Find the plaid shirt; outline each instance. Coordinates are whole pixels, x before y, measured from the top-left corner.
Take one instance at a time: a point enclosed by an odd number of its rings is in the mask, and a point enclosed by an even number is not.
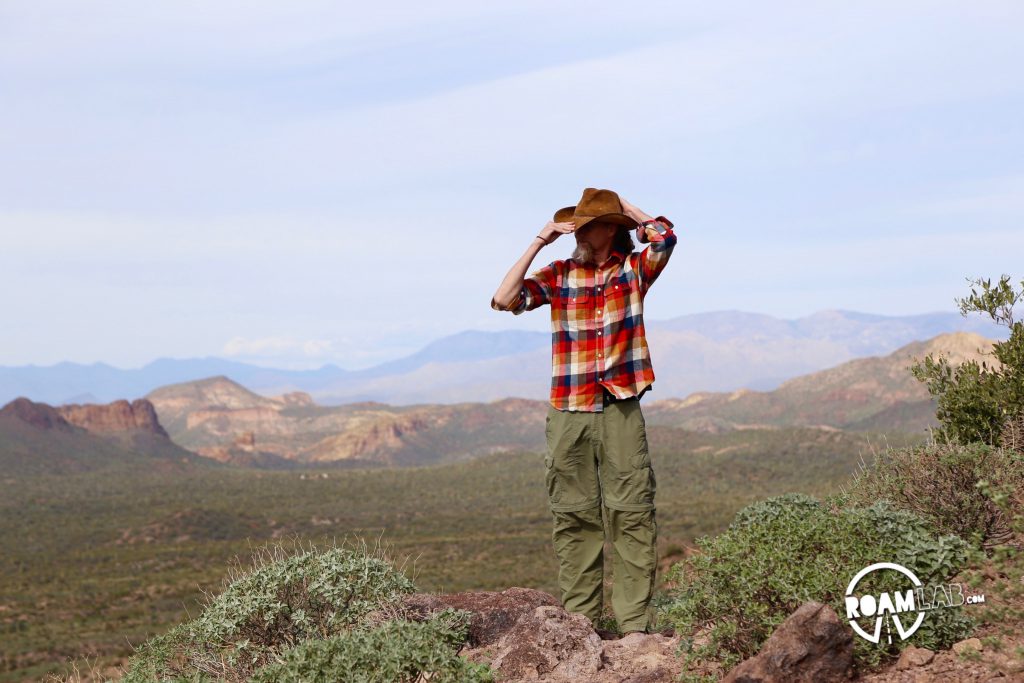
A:
[[[492,309],[510,311],[517,315],[545,304],[551,304],[552,356],[551,405],[559,410],[598,412],[603,410],[603,387],[619,399],[639,396],[655,379],[644,329],[643,303],[646,293],[666,265],[677,240],[669,220],[660,215],[656,220],[664,230],[641,252],[614,251],[602,267],[584,265],[572,259],[554,261],[526,278],[516,299],[505,310],[492,301]]]

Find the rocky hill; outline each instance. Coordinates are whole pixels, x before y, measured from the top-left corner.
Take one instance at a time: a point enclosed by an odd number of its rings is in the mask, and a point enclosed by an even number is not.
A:
[[[394,407],[370,402],[331,407],[317,406],[307,394],[293,392],[276,397],[262,397],[228,378],[222,376],[160,388],[147,395],[175,442],[200,454],[226,462],[272,466],[315,463],[405,465],[456,461],[494,452],[543,446],[543,403],[514,399],[487,404],[470,404]]]
[[[160,424],[152,404],[142,398],[133,402],[119,401],[104,405],[76,405],[55,407],[20,397],[0,408],[0,466],[7,474],[59,474],[84,471],[111,466],[133,467],[157,465],[161,467],[206,466],[211,462],[175,444]]]
[[[775,390],[765,392],[742,390],[727,393],[699,392],[682,399],[672,399],[652,402],[645,411],[649,422],[706,431],[787,426],[817,426],[856,431],[920,431],[937,424],[934,417],[934,404],[924,385],[914,378],[909,370],[911,364],[929,354],[943,355],[956,366],[968,359],[992,361],[991,353],[992,341],[974,333],[942,334],[928,341],[911,343],[886,356],[856,359],[833,368],[788,380]]]
[[[217,376],[198,381],[161,387],[147,395],[174,441],[207,457],[237,464],[277,467],[293,464],[412,465],[456,461],[494,452],[543,449],[543,424],[547,402],[508,398],[490,403],[435,404],[397,407],[371,402],[319,407],[307,393],[293,392],[274,397],[263,397],[227,377]],[[968,358],[981,358],[992,341],[969,333],[955,333],[908,345],[887,356],[852,360],[833,368],[790,380],[774,391],[699,392],[682,399],[644,400],[648,425],[677,427],[701,433],[794,426],[863,431],[920,433],[936,424],[932,399],[907,368],[914,359],[936,351],[957,364]]]
[[[39,442],[44,431],[104,438],[135,452],[189,459],[193,452],[209,460],[243,466],[285,468],[329,464],[335,466],[407,466],[459,461],[497,452],[543,449],[546,401],[507,399],[486,403],[434,404],[395,407],[369,401],[338,406],[319,406],[308,393],[296,391],[265,397],[222,375],[195,381],[164,386],[133,402],[120,400],[107,404],[72,404],[53,407],[20,397],[3,408],[8,431],[17,431],[12,421],[35,427],[31,441]],[[971,333],[954,333],[907,345],[886,356],[857,359],[826,370],[791,379],[772,391],[697,392],[684,398],[651,400],[656,394],[647,396],[644,406],[648,424],[711,433],[750,429],[805,427],[847,431],[920,433],[935,424],[933,400],[909,371],[910,363],[932,352],[947,356],[955,365],[969,358],[984,359],[992,341]],[[42,450],[53,450],[55,446],[36,443]]]

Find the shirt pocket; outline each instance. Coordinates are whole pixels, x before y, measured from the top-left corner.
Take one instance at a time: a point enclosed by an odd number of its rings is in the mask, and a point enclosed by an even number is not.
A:
[[[559,309],[564,327],[572,333],[576,333],[585,330],[593,329],[595,325],[595,312],[596,298],[589,287],[566,287],[561,290]]]
[[[634,294],[638,289],[638,281],[635,272],[624,272],[609,281],[606,287],[607,294],[611,297],[620,297],[627,298]]]

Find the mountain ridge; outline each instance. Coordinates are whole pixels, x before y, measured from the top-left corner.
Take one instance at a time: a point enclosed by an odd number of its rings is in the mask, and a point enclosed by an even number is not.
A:
[[[332,363],[310,370],[277,369],[213,357],[185,359],[159,358],[137,369],[121,369],[102,362],[85,365],[65,361],[51,366],[0,366],[0,403],[21,396],[52,404],[100,402],[141,397],[160,387],[218,375],[229,376],[263,395],[278,395],[293,391],[305,391],[322,405],[338,405],[355,401],[375,401],[396,405],[496,400],[508,396],[544,400],[550,371],[549,332],[511,329],[493,332],[466,330],[429,342],[414,354],[360,370],[345,370]],[[648,336],[657,377],[657,396],[684,396],[697,391],[729,391],[744,387],[763,391],[775,388],[787,379],[830,367],[853,358],[888,353],[911,341],[930,338],[944,331],[973,331],[995,339],[1006,331],[985,320],[967,319],[957,313],[928,313],[893,317],[832,308],[792,320],[737,310],[696,313],[665,320],[647,320]]]

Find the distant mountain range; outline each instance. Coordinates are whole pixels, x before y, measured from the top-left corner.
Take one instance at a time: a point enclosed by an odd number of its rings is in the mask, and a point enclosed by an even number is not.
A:
[[[142,397],[157,388],[217,376],[228,377],[252,391],[268,396],[300,391],[309,394],[320,406],[372,401],[398,405],[492,401],[508,397],[546,399],[550,368],[550,334],[543,332],[509,330],[500,332],[465,331],[434,341],[412,355],[355,372],[332,365],[301,371],[268,368],[213,357],[194,359],[158,359],[138,369],[121,369],[102,363],[87,365],[65,362],[50,366],[0,367],[0,403],[22,396],[50,404],[101,402]],[[657,379],[651,398],[683,397],[698,391],[771,390],[793,377],[821,370],[858,357],[885,355],[910,342],[927,340],[945,332],[966,331],[997,339],[1005,338],[1006,330],[985,320],[965,318],[953,312],[890,317],[834,309],[791,320],[738,311],[721,311],[688,315],[665,321],[648,321],[648,334]]]
[[[208,462],[268,468],[315,466],[393,466],[426,465],[471,459],[494,452],[544,449],[543,424],[548,402],[509,398],[494,402],[397,406],[368,402],[323,407],[302,391],[267,398],[222,375],[162,387],[130,403],[123,400],[104,405],[49,405],[19,398],[0,409],[0,462],[15,465],[33,462],[31,432],[39,435],[38,453],[51,453],[58,470],[91,467],[99,461],[95,455],[82,460],[76,452],[96,449],[95,435],[164,459],[181,460],[198,453]],[[746,430],[771,431],[799,428],[838,432],[866,432],[923,436],[926,429],[936,425],[934,400],[908,370],[912,363],[928,354],[943,355],[956,365],[968,359],[990,360],[991,340],[969,333],[954,333],[907,345],[886,356],[855,359],[826,370],[791,379],[772,391],[697,392],[681,399],[645,400],[644,410],[648,425],[695,433],[718,434]],[[14,456],[7,452],[11,443],[22,444]],[[55,450],[50,434],[66,447]]]
[[[316,405],[308,394],[294,392],[271,398],[260,396],[223,376],[161,388],[147,395],[173,440],[185,447],[226,462],[249,462],[255,448],[295,463],[376,463],[386,465],[430,464],[468,459],[496,451],[544,449],[543,424],[548,402],[520,399],[452,404],[427,404],[405,407],[366,402],[333,407]],[[934,400],[908,369],[913,362],[929,354],[944,355],[956,366],[968,359],[993,359],[983,354],[991,348],[992,341],[971,333],[943,334],[925,342],[913,342],[885,356],[854,359],[828,369],[791,379],[771,391],[698,392],[681,399],[643,401],[648,424],[714,433],[748,429],[771,430],[786,427],[807,427],[834,431],[923,433],[936,424]]]

